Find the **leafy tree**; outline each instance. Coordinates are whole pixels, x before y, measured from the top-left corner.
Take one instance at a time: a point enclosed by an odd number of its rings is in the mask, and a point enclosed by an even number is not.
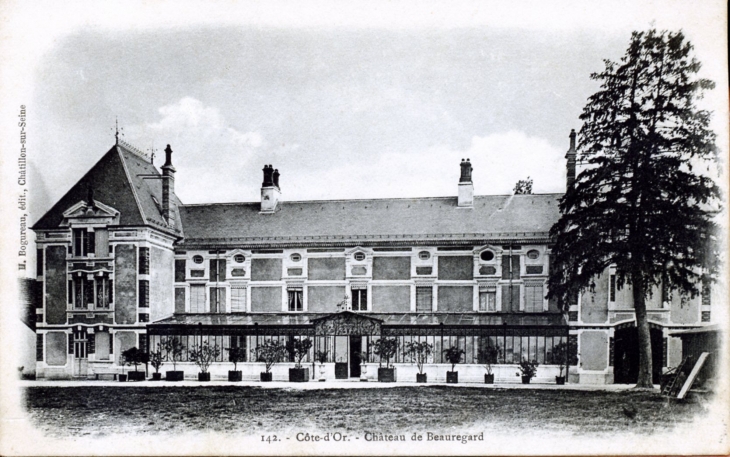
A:
[[[404,355],[410,355],[417,365],[420,374],[423,374],[423,368],[429,357],[433,352],[433,347],[431,344],[424,341],[410,341],[405,344],[405,349]]]
[[[465,351],[461,349],[456,346],[452,346],[447,349],[444,349],[443,352],[446,358],[451,365],[452,363],[452,373],[455,369],[455,365],[461,362],[462,358],[465,354]]]
[[[301,368],[301,362],[308,354],[313,345],[313,341],[308,337],[303,339],[296,339],[289,340],[286,344],[286,349],[287,351],[295,362],[295,368]]]
[[[399,342],[397,338],[380,338],[373,344],[373,353],[379,356],[379,366],[382,367],[383,360],[385,360],[386,368],[391,368],[392,366],[391,359],[396,355],[399,346]]]
[[[159,369],[160,369],[164,362],[163,360],[163,356],[160,344],[158,342],[156,351],[150,352],[149,356],[150,358],[150,363],[154,368],[156,373],[159,373]]]
[[[126,365],[134,366],[135,372],[137,371],[137,367],[141,364],[145,364],[149,362],[149,357],[147,353],[142,351],[136,347],[132,347],[122,352],[122,356]]]
[[[695,77],[701,65],[692,55],[692,46],[680,32],[650,30],[646,32],[634,32],[625,55],[617,62],[605,60],[605,70],[590,76],[601,83],[600,89],[590,97],[580,117],[583,122],[577,154],[579,163],[586,166],[560,201],[561,219],[550,231],[555,241],[554,262],[549,281],[549,297],[555,297],[565,309],[578,292],[594,287],[594,278],[612,264],[616,265],[618,287],[631,285],[639,338],[639,374],[637,387],[652,387],[652,359],[645,300],[659,285],[695,297],[704,281],[710,281],[716,270],[713,217],[719,209],[719,190],[707,172],[717,158],[716,135],[709,129],[710,113],[697,107],[696,100],[715,85],[711,81]]]
[[[274,364],[286,358],[287,352],[285,345],[281,344],[278,340],[268,339],[251,351],[256,361],[263,362],[265,363],[265,367],[266,373],[269,373]]]
[[[166,358],[173,362],[173,371],[176,371],[176,363],[181,361],[184,349],[185,349],[183,345],[179,339],[175,337],[167,337],[163,342],[162,348],[164,349]]]
[[[200,369],[201,373],[207,373],[210,366],[221,354],[221,348],[216,344],[211,345],[207,340],[198,345],[194,345],[189,352],[189,359],[197,365]]]
[[[234,364],[234,371],[238,370],[237,369],[237,363],[244,362],[246,358],[247,353],[245,348],[240,346],[235,346],[237,347],[232,347],[227,349],[229,352],[229,361]]]
[[[513,191],[515,195],[526,194],[532,194],[533,179],[529,176],[524,180],[518,180],[514,187]]]

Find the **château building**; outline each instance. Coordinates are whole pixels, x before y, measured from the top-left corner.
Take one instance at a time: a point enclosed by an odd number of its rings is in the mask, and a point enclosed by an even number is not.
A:
[[[550,228],[558,219],[561,194],[475,195],[470,160],[462,160],[460,178],[453,197],[287,202],[282,196],[279,170],[264,166],[260,200],[254,202],[186,205],[174,193],[175,173],[170,145],[165,151],[165,162],[158,170],[149,157],[120,140],[32,227],[37,235],[37,278],[44,292],[36,310],[36,373],[39,378],[85,377],[119,369],[121,352],[132,347],[154,351],[167,337],[179,338],[186,349],[177,368],[193,378],[199,370],[187,359],[187,349],[204,340],[223,348],[210,373],[221,380],[231,368],[227,348],[244,347],[250,359],[238,365],[247,379],[257,379],[263,365],[251,358],[251,350],[264,341],[310,337],[315,345],[304,363],[313,363],[314,351],[328,351],[327,378],[375,378],[376,370],[360,370],[379,361],[368,349],[380,337],[397,337],[401,348],[411,340],[429,341],[435,350],[426,367],[430,381],[443,381],[449,368],[442,351],[454,345],[465,351],[464,364],[459,366],[461,381],[479,381],[485,373],[480,349],[493,344],[501,349],[495,382],[518,382],[516,365],[522,358],[539,362],[536,382],[553,382],[559,367],[553,363],[552,348],[560,342],[570,342],[578,361],[570,370],[569,382],[604,383],[635,381],[638,368],[636,328],[630,289],[617,289],[613,268],[595,279],[595,289],[578,297],[567,313],[546,297],[551,254]],[[681,344],[669,331],[699,327],[710,318],[709,293],[691,300],[658,292],[648,302],[655,371],[680,364]],[[399,381],[415,380],[415,364],[400,352],[395,358]],[[571,132],[567,161],[567,186],[575,180],[575,132]],[[289,362],[274,367],[274,379],[285,379]]]

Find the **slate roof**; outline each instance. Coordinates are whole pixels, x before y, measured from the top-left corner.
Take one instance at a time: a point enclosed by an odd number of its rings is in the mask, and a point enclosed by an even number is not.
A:
[[[561,327],[568,325],[562,313],[410,313],[391,313],[387,314],[373,313],[361,313],[362,316],[381,320],[384,326],[437,326],[442,323],[446,326],[531,326]],[[200,324],[207,326],[253,326],[255,322],[260,326],[311,326],[315,320],[334,315],[331,313],[317,314],[301,313],[294,314],[274,313],[234,313],[232,314],[177,314],[148,325],[148,328],[175,326],[196,326]]]
[[[458,208],[457,197],[282,202],[274,214],[260,214],[260,202],[192,205],[183,205],[180,210],[186,238],[182,245],[193,245],[217,241],[244,242],[266,241],[271,243],[291,241],[319,241],[340,239],[359,240],[433,238],[487,238],[513,235],[525,237],[546,237],[551,227],[559,218],[558,202],[562,194],[474,196],[474,208]]]
[[[143,175],[162,176],[156,167],[145,158],[118,143],[114,146],[34,225],[32,229],[57,229],[63,221],[63,213],[73,205],[88,198],[88,187],[91,182],[95,200],[120,211],[120,226],[137,226],[148,225],[165,232],[182,236],[179,209],[174,210],[176,226],[173,231],[162,218],[162,179],[145,179]],[[181,203],[175,195],[174,200],[178,209]]]

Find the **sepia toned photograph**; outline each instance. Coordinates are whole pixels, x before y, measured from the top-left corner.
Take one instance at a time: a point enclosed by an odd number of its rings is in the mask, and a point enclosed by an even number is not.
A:
[[[718,455],[729,454],[728,311],[728,106],[727,4],[719,1],[460,2],[94,2],[79,0],[66,3],[8,1],[0,4],[0,170],[2,174],[2,330],[0,334],[0,454],[13,455]]]

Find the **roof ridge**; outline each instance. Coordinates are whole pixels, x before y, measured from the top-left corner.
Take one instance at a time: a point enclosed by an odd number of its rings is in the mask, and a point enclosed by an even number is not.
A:
[[[383,201],[430,200],[437,200],[456,199],[458,196],[441,196],[439,197],[395,197],[371,198],[335,199],[281,201],[280,204],[307,203],[317,204],[318,203],[329,203]],[[521,198],[525,196],[545,196],[564,195],[564,192],[555,192],[551,193],[515,194],[499,194],[475,195],[474,198],[493,197],[516,197]],[[259,204],[259,201],[250,201],[246,202],[223,202],[201,203],[183,204],[180,206],[188,207],[211,206],[215,205],[220,206],[248,205]]]

